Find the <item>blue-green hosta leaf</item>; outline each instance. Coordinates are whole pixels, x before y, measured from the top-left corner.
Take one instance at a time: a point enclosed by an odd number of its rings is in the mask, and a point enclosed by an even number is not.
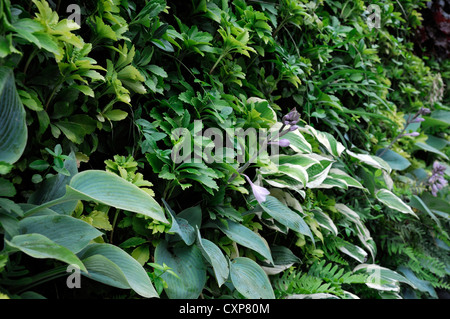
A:
[[[13,164],[21,157],[27,142],[28,133],[25,119],[26,115],[25,110],[16,89],[14,76],[12,69],[2,66],[0,69],[0,162],[5,162],[9,164]]]
[[[161,275],[161,277],[167,284],[165,291],[170,299],[197,299],[202,291],[206,281],[206,266],[203,261],[203,257],[199,248],[195,245],[188,246],[184,245],[177,245],[169,250],[167,242],[162,240],[155,249],[155,262],[161,265],[166,264],[178,277],[174,276],[167,272]]]
[[[229,276],[229,272],[228,261],[218,246],[212,242],[206,239],[202,239],[198,228],[197,229],[197,246],[201,251],[206,260],[210,263],[213,268],[217,282],[219,287],[227,280]]]
[[[102,233],[87,223],[83,221],[70,216],[62,215],[44,215],[42,216],[30,216],[21,220],[19,223],[20,230],[22,234],[37,233],[45,236],[54,242],[62,246],[67,248],[74,253],[77,253],[89,244],[90,241],[102,235]]]
[[[438,297],[434,288],[429,281],[419,279],[412,271],[410,268],[403,266],[399,266],[401,267],[398,267],[397,271],[402,273],[417,289],[423,292],[427,292],[431,295],[430,296],[436,299],[438,299]]]
[[[97,254],[83,259],[83,263],[88,271],[88,273],[81,273],[89,278],[113,287],[124,289],[131,289],[130,285],[127,280],[123,272],[118,265],[102,255]]]
[[[410,214],[418,218],[417,216],[407,204],[406,204],[398,197],[390,191],[386,189],[381,189],[375,195],[377,199],[387,206],[400,212],[406,214]]]
[[[385,153],[380,156],[378,156],[388,163],[391,168],[395,170],[403,170],[407,168],[411,165],[410,161],[405,158],[399,154],[393,151],[388,149]],[[386,149],[381,149],[376,153],[379,154],[385,150]]]
[[[245,257],[237,257],[230,264],[230,277],[233,284],[237,291],[238,291],[245,297],[249,299],[275,299],[274,293],[268,277],[262,268],[257,263],[250,259]]]
[[[59,198],[65,195],[65,187],[70,181],[73,176],[78,173],[77,164],[76,158],[73,152],[69,155],[70,158],[65,160],[64,167],[70,174],[69,176],[59,173],[58,174],[46,179],[30,197],[28,201],[29,204],[40,205]],[[57,212],[61,214],[71,214],[75,208],[77,204],[76,200],[53,206],[52,210]]]
[[[78,266],[82,270],[86,271],[86,268],[79,258],[71,251],[69,249],[58,244],[41,234],[34,233],[30,234],[25,234],[14,236],[10,241],[6,240],[5,241],[8,245],[23,252],[28,255],[35,258],[44,259],[49,258],[59,260],[68,264],[72,264]]]
[[[150,279],[145,270],[133,257],[118,247],[110,244],[102,244],[94,243],[89,245],[77,255],[83,260],[93,256],[100,255],[106,258],[118,267],[111,269],[107,269],[99,270],[98,265],[99,260],[95,260],[95,265],[91,268],[92,272],[92,278],[109,284],[111,283],[100,280],[105,276],[111,278],[111,280],[123,283],[123,278],[118,269],[119,268],[126,280],[129,286],[137,293],[145,298],[159,297],[150,280]],[[103,261],[106,265],[111,263]],[[122,278],[121,280],[117,280],[118,277]],[[90,261],[92,266],[92,258]]]
[[[363,272],[369,274],[368,281],[367,279],[366,285],[371,288],[383,291],[391,291],[396,292],[400,291],[399,283],[404,283],[409,285],[415,289],[413,283],[403,276],[396,272],[390,269],[374,264],[360,264],[353,269],[353,272]]]
[[[277,221],[282,224],[294,231],[302,234],[311,238],[314,244],[314,238],[309,227],[300,215],[290,209],[282,203],[276,198],[271,195],[267,196],[265,201],[260,204],[264,211]]]
[[[273,260],[271,255],[270,250],[265,241],[256,233],[252,231],[246,227],[238,223],[228,220],[226,226],[220,223],[216,223],[220,230],[229,238],[239,244],[246,247],[251,249],[259,253],[271,263],[273,264]]]
[[[89,170],[77,174],[73,177],[66,189],[66,194],[62,197],[32,209],[27,212],[29,214],[35,213],[41,209],[68,201],[79,200],[84,200],[98,202],[110,206],[144,215],[167,224],[169,224],[160,205],[146,192],[133,184],[110,172],[97,170]]]
[[[425,151],[431,152],[437,154],[447,160],[449,160],[448,156],[444,153],[432,146],[428,144],[420,142],[418,142],[414,145]]]
[[[414,195],[411,197],[410,206],[428,214],[439,227],[441,227],[441,225],[440,221],[425,203],[421,198],[416,195]]]

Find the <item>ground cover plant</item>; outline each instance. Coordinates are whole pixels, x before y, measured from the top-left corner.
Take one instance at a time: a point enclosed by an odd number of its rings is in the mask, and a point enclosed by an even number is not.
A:
[[[307,298],[361,299],[439,298],[449,290],[449,154],[450,97],[448,93],[450,65],[443,49],[445,7],[438,0],[427,6],[442,19],[428,27],[421,14],[427,9],[426,1],[248,0],[154,0],[140,1],[118,0],[59,1],[33,0],[0,0],[0,296],[7,298],[104,298],[235,299]],[[440,29],[435,51],[431,49],[432,27]],[[414,36],[421,30],[427,30],[426,46]]]

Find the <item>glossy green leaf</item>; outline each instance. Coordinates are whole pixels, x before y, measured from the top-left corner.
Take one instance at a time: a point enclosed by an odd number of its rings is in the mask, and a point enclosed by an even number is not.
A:
[[[27,142],[28,133],[25,119],[26,115],[25,110],[16,89],[15,81],[12,69],[2,66],[0,69],[0,161],[12,164],[16,162],[21,157]]]
[[[31,214],[41,209],[65,202],[76,200],[84,200],[98,202],[110,206],[148,216],[164,223],[169,223],[167,220],[161,207],[148,193],[131,183],[112,173],[98,170],[89,170],[77,174],[72,178],[70,184],[66,188],[66,194],[62,197],[44,204],[27,212],[27,214]]]
[[[249,299],[275,299],[274,293],[268,277],[262,268],[257,263],[250,259],[245,257],[236,257],[230,264],[230,277],[233,284],[237,291],[238,291],[245,297]]]

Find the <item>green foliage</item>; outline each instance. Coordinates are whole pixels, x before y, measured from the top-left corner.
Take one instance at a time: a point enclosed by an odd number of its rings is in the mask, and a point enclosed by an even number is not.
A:
[[[126,298],[438,298],[438,289],[449,290],[449,186],[433,189],[430,176],[436,174],[435,161],[442,165],[441,179],[449,178],[449,63],[413,51],[414,28],[420,26],[423,1],[372,1],[381,8],[380,27],[369,26],[370,12],[363,1],[244,1],[165,1],[81,1],[81,26],[66,17],[65,4],[42,0],[20,1],[0,0],[0,234],[4,244],[0,254],[0,288],[11,297],[42,296],[54,298],[52,283],[58,284],[61,297],[75,293],[55,279],[67,275],[67,265],[76,265],[92,282],[92,287],[79,289],[82,298],[122,295]],[[284,116],[294,110],[300,115],[297,124],[286,124]],[[414,123],[409,120],[423,107],[431,110]],[[252,140],[251,132],[270,133],[259,140]]]

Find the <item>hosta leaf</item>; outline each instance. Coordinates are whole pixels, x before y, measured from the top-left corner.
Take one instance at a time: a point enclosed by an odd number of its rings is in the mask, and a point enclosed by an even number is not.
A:
[[[25,234],[14,236],[10,241],[4,240],[8,245],[19,250],[32,257],[42,259],[49,258],[59,260],[68,264],[76,265],[82,270],[86,271],[86,268],[79,258],[71,251],[69,249],[58,244],[41,234],[31,233],[33,234]]]
[[[405,214],[410,214],[418,218],[417,216],[408,205],[404,203],[401,199],[387,189],[380,189],[376,194],[376,198],[384,204],[389,207]]]
[[[165,291],[170,299],[197,299],[202,291],[206,281],[206,267],[203,261],[203,257],[200,249],[195,246],[178,245],[169,249],[166,241],[161,240],[156,248],[155,253],[155,262],[161,265],[166,264],[178,277],[166,272],[160,276],[167,284]]]
[[[88,273],[81,273],[91,279],[117,288],[126,289],[131,289],[131,288],[123,272],[120,267],[110,260],[104,256],[96,254],[83,259],[83,263],[88,271]]]
[[[361,248],[357,246],[338,237],[336,237],[337,241],[337,247],[340,251],[356,260],[361,263],[365,262],[367,258],[367,253]]]
[[[380,157],[366,154],[357,154],[349,150],[345,151],[351,156],[361,161],[362,162],[367,164],[373,167],[384,170],[389,173],[390,173],[392,169],[391,168],[388,163],[381,158]]]
[[[276,198],[271,195],[267,196],[265,201],[260,204],[264,211],[277,221],[294,231],[302,234],[311,238],[314,243],[314,238],[309,227],[300,215],[290,209],[282,203]]]
[[[388,149],[384,152],[384,150],[386,149],[382,149],[377,152],[377,154],[381,154],[379,153],[383,152],[385,153],[378,157],[382,158],[385,162],[387,162],[392,169],[397,170],[403,170],[407,168],[411,165],[410,161],[405,158],[399,154],[393,151]]]
[[[160,205],[148,193],[131,183],[112,173],[98,170],[89,170],[77,174],[73,177],[70,183],[66,188],[66,194],[62,197],[29,210],[26,214],[31,214],[48,207],[69,201],[78,200],[84,200],[98,202],[110,206],[148,216],[154,219],[162,222],[168,224],[168,222]]]
[[[116,265],[120,270],[131,288],[140,295],[147,298],[158,297],[158,295],[153,286],[148,275],[142,266],[130,255],[118,247],[110,244],[99,244],[95,243],[88,246],[82,251],[79,254],[80,259],[88,258],[93,256],[100,255],[106,258]],[[96,260],[97,263],[95,268],[96,272],[101,274],[101,276],[93,275],[93,279],[97,280],[106,275],[114,280],[117,280],[117,275],[122,278],[121,282],[123,283],[123,279],[120,274],[115,266],[113,271],[108,269],[99,270],[97,266],[99,260]],[[111,276],[107,275],[111,272]]]
[[[236,257],[230,264],[230,277],[233,284],[237,291],[238,291],[245,297],[249,299],[275,299],[274,293],[268,277],[262,268],[257,263],[250,259],[245,257]]]
[[[12,69],[2,66],[0,69],[0,161],[12,164],[16,162],[21,156],[26,146],[28,134],[27,127],[25,120],[25,110],[16,89],[15,81]]]
[[[313,135],[333,156],[339,157],[341,154],[345,149],[345,147],[339,142],[330,134],[326,132],[317,131],[312,127],[308,125],[307,125],[303,128],[300,129],[306,133]]]
[[[84,247],[88,245],[90,241],[97,237],[102,236],[102,233],[87,223],[83,221],[70,216],[62,215],[45,215],[41,216],[30,216],[21,220],[19,223],[20,230],[22,234],[31,233],[37,233],[45,236],[54,242],[62,246],[67,248],[74,253],[81,251]]]
[[[197,227],[197,243],[196,241],[198,247],[201,251],[206,260],[210,263],[213,268],[216,279],[219,287],[228,279],[229,275],[229,271],[228,262],[226,258],[218,246],[214,243],[206,239],[201,238],[200,232]]]
[[[270,250],[265,241],[257,234],[246,227],[238,223],[228,220],[226,226],[220,223],[216,223],[220,230],[229,238],[239,244],[246,247],[251,249],[259,253],[271,263],[273,264],[273,260],[271,255]]]

